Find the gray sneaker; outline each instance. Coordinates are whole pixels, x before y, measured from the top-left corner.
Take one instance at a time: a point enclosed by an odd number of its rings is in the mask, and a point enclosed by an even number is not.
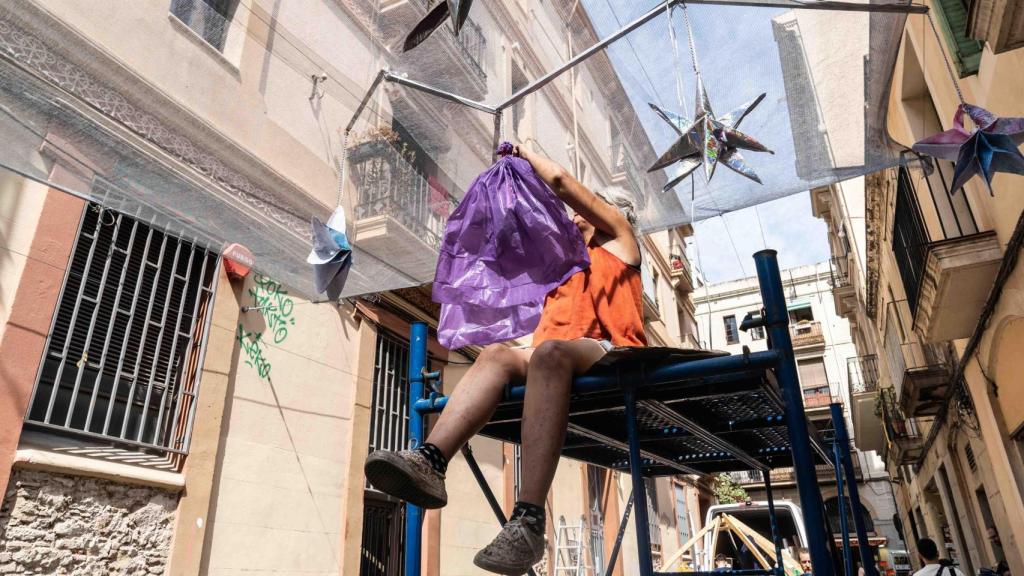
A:
[[[543,534],[536,533],[533,529],[533,524],[537,521],[531,517],[525,516],[507,522],[502,530],[492,542],[475,555],[474,564],[478,567],[491,572],[508,576],[518,576],[526,573],[529,569],[543,558],[545,549],[545,539]]]
[[[447,495],[444,483],[445,477],[431,466],[425,456],[413,450],[405,450],[397,452],[378,450],[368,456],[364,469],[366,477],[372,486],[385,493],[425,509],[434,509],[444,507],[447,503]]]

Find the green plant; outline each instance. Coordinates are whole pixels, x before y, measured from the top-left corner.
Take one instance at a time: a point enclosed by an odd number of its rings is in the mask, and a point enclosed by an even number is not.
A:
[[[747,493],[744,488],[737,483],[726,473],[721,473],[714,479],[714,492],[720,504],[743,503],[748,497]]]

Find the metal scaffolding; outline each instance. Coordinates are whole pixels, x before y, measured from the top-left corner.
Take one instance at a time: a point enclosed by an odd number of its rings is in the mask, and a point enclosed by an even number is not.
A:
[[[794,468],[815,576],[834,576],[838,559],[827,520],[815,468],[817,464],[836,464],[837,481],[845,482],[854,511],[861,509],[841,405],[831,407],[837,437],[829,451],[806,418],[789,329],[786,303],[775,251],[766,249],[754,255],[763,304],[762,315],[746,319],[743,328],[763,327],[769,335],[769,350],[728,356],[713,352],[647,348],[617,349],[573,383],[568,435],[562,455],[630,473],[634,498],[639,502],[647,502],[645,477],[681,474],[710,474],[733,470],[767,470],[790,466]],[[424,416],[442,411],[448,398],[439,393],[440,372],[426,372],[428,325],[416,322],[412,327],[409,371],[410,393],[410,442],[416,445],[424,440]],[[492,420],[480,434],[518,444],[525,386],[509,384]],[[407,504],[406,576],[420,575],[422,509]],[[730,571],[736,576],[782,575],[781,543],[769,475],[764,472],[776,565],[771,569]],[[637,547],[639,551],[651,550],[647,506],[635,506]],[[467,448],[462,451],[500,523],[505,523],[505,516]],[[868,576],[876,576],[868,554],[868,542],[861,517],[854,513],[862,561]],[[639,555],[640,575],[656,575],[650,554]]]

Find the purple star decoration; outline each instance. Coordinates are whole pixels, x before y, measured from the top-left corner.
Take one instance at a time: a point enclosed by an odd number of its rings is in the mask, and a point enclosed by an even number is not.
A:
[[[982,108],[968,104],[960,104],[954,117],[954,128],[918,141],[912,148],[916,152],[955,162],[951,192],[959,191],[967,181],[976,174],[982,175],[992,195],[991,181],[995,172],[1003,172],[1024,175],[1024,157],[1018,148],[1024,141],[1024,118],[1001,118]],[[964,116],[965,112],[976,127],[969,133],[964,126]]]

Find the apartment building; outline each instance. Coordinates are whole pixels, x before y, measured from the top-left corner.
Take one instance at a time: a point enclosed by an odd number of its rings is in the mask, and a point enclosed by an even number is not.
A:
[[[1024,28],[1013,17],[1016,4],[929,2],[937,34],[922,16],[907,19],[887,114],[890,135],[904,156],[899,167],[865,178],[863,193],[840,186],[812,191],[814,213],[828,222],[834,255],[848,264],[852,281],[834,288],[836,300],[847,304],[840,312],[856,325],[858,352],[878,365],[878,380],[853,385],[854,421],[860,447],[879,449],[893,478],[900,518],[908,538],[931,537],[968,574],[1006,560],[1012,572],[1024,569],[1024,506],[1024,442],[1021,435],[1024,412],[1020,350],[1022,271],[1013,265],[1019,252],[1024,204],[1018,193],[1024,185],[1022,177],[1000,174],[993,179],[991,195],[981,178],[974,178],[961,190],[950,190],[951,163],[921,158],[906,150],[916,141],[950,126],[958,103],[957,86],[966,100],[1004,116],[1021,116]],[[861,251],[848,251],[840,236],[862,236]]]
[[[838,282],[832,261],[784,269],[781,274],[787,297],[790,320],[790,329],[807,416],[826,442],[833,436],[829,404],[840,403],[852,437],[849,383],[862,377],[862,364],[851,336],[850,323],[836,312],[831,288]],[[757,279],[753,277],[707,285],[693,294],[700,342],[705,347],[741,354],[745,350],[758,351],[767,350],[766,332],[760,328],[740,330],[743,320],[748,314],[760,315],[761,301]],[[862,513],[876,560],[889,567],[902,562],[906,545],[893,523],[894,502],[883,463],[875,452],[856,449],[851,453],[863,508]],[[819,465],[818,477],[833,533],[841,546],[839,503],[834,469],[827,465]],[[771,471],[774,497],[799,502],[793,469],[784,468]],[[765,499],[764,482],[759,471],[730,473],[753,499]]]
[[[437,323],[429,288],[415,286],[338,303],[322,303],[288,282],[310,272],[297,263],[292,276],[275,277],[262,267],[274,250],[303,259],[308,225],[290,214],[327,214],[338,200],[341,133],[380,68],[408,65],[390,46],[429,6],[422,0],[369,3],[346,0],[313,3],[225,0],[152,0],[117,4],[22,0],[0,10],[0,63],[5,79],[30,78],[35,92],[4,88],[5,128],[27,125],[31,147],[9,139],[4,162],[23,162],[45,176],[0,175],[0,390],[0,572],[38,572],[208,574],[268,573],[397,574],[401,566],[403,507],[365,485],[361,468],[369,450],[405,447],[409,322]],[[416,107],[461,159],[441,166],[422,153],[424,135],[382,113],[349,136],[342,192],[355,242],[391,262],[436,251],[444,220],[464,181],[490,163],[490,127],[455,117],[464,113],[405,91],[377,93],[379,111]],[[445,28],[433,40],[447,51],[446,80],[470,98],[507,94],[595,39],[584,11],[569,1],[482,3],[457,39]],[[566,133],[564,146],[543,150],[591,186],[642,186],[631,158],[649,142],[616,129],[630,111],[608,110],[599,95],[623,87],[580,74],[570,89],[547,90],[504,118],[507,137],[536,147]],[[564,542],[573,527],[590,574],[604,574],[629,494],[629,479],[619,473],[564,460],[549,499],[549,543]],[[425,519],[424,574],[476,574],[471,557],[498,529],[462,458],[455,458],[448,475],[450,505]],[[652,343],[693,347],[692,281],[681,227],[643,237],[645,312]],[[705,485],[683,477],[651,481],[653,554],[666,557],[699,528],[711,497]],[[485,475],[508,512],[514,501],[519,472],[517,448],[480,437],[471,443]],[[431,341],[432,360],[452,387],[476,351],[446,351]],[[627,537],[613,573],[633,574],[638,550]],[[133,194],[173,194],[174,219]],[[211,240],[201,224],[219,220],[241,247]],[[547,574],[563,561],[548,553]],[[414,279],[433,272],[407,269]]]

